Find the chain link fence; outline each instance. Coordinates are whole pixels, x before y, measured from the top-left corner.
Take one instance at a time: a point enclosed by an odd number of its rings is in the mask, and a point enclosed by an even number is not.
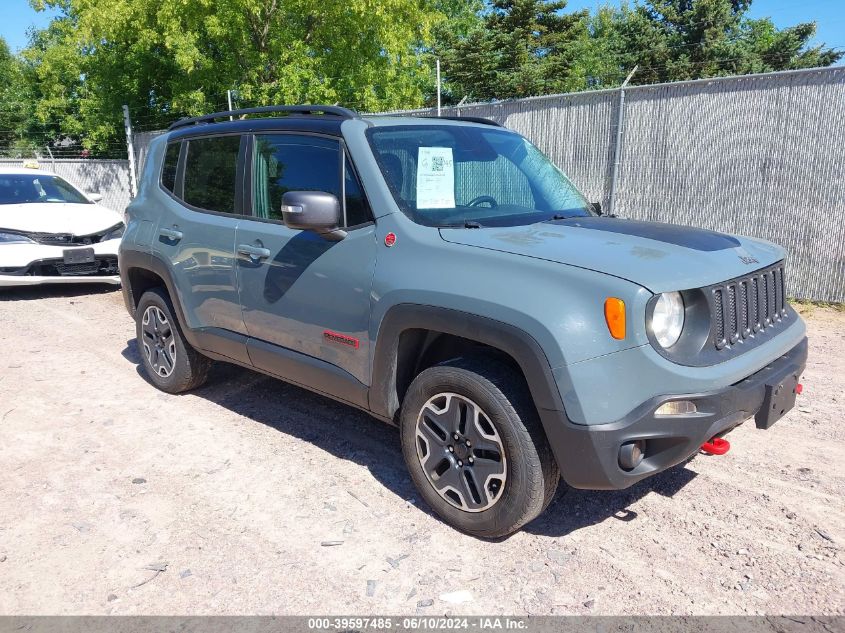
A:
[[[585,92],[443,108],[443,115],[487,117],[526,136],[552,158],[592,201],[601,201],[605,210],[627,218],[686,224],[773,241],[789,249],[787,291],[790,297],[845,303],[845,67],[784,72],[625,88],[624,108],[620,109],[620,89]],[[136,159],[141,166],[150,140],[162,132],[135,134]],[[436,115],[435,109],[401,111],[408,115]]]

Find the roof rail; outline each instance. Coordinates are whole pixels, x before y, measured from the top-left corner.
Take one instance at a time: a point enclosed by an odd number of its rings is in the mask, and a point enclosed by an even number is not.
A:
[[[251,114],[280,113],[310,115],[330,115],[345,119],[356,119],[361,118],[357,113],[347,108],[325,105],[308,105],[282,106],[265,106],[218,112],[196,117],[184,118],[172,123],[168,129],[169,131],[201,123],[213,123],[217,119],[231,117],[240,117]]]
[[[465,121],[499,127],[505,127],[494,120],[482,117],[468,116],[444,115],[440,116],[432,115],[422,115],[417,118],[430,118],[434,119],[438,118],[443,119],[459,121]]]

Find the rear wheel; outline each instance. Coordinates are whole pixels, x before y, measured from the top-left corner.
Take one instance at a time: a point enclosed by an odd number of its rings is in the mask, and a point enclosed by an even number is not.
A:
[[[162,289],[156,288],[143,293],[136,310],[136,333],[138,346],[144,368],[151,382],[160,389],[169,393],[179,393],[199,387],[206,380],[211,361],[194,350],[186,340],[176,319],[170,299]]]
[[[403,453],[412,477],[423,498],[446,522],[460,530],[484,538],[500,537],[513,533],[540,514],[553,497],[559,478],[559,472],[540,424],[528,390],[521,375],[499,360],[485,359],[456,359],[425,370],[413,381],[404,399],[400,422]]]

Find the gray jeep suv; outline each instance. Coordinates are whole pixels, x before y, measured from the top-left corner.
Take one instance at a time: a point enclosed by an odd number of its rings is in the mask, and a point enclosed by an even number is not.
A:
[[[770,243],[691,228],[600,216],[558,168],[524,138],[487,120],[367,116],[332,106],[282,106],[221,113],[179,121],[150,145],[138,196],[129,207],[119,261],[126,306],[137,322],[137,339],[145,371],[157,388],[176,394],[202,385],[212,359],[239,364],[329,396],[399,427],[404,458],[421,496],[448,524],[479,537],[499,537],[514,532],[540,514],[552,499],[561,476],[569,486],[592,489],[620,489],[690,458],[703,446],[723,452],[726,433],[753,416],[759,428],[768,428],[793,406],[807,355],[805,325],[784,299],[784,250]]]

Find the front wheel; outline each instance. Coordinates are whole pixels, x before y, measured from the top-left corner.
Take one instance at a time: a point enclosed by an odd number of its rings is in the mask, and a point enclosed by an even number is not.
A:
[[[512,534],[540,514],[554,495],[559,479],[559,472],[522,376],[501,361],[486,359],[454,359],[421,372],[412,383],[403,402],[400,425],[403,454],[413,480],[423,498],[446,522],[460,530],[479,537],[494,538]]]

